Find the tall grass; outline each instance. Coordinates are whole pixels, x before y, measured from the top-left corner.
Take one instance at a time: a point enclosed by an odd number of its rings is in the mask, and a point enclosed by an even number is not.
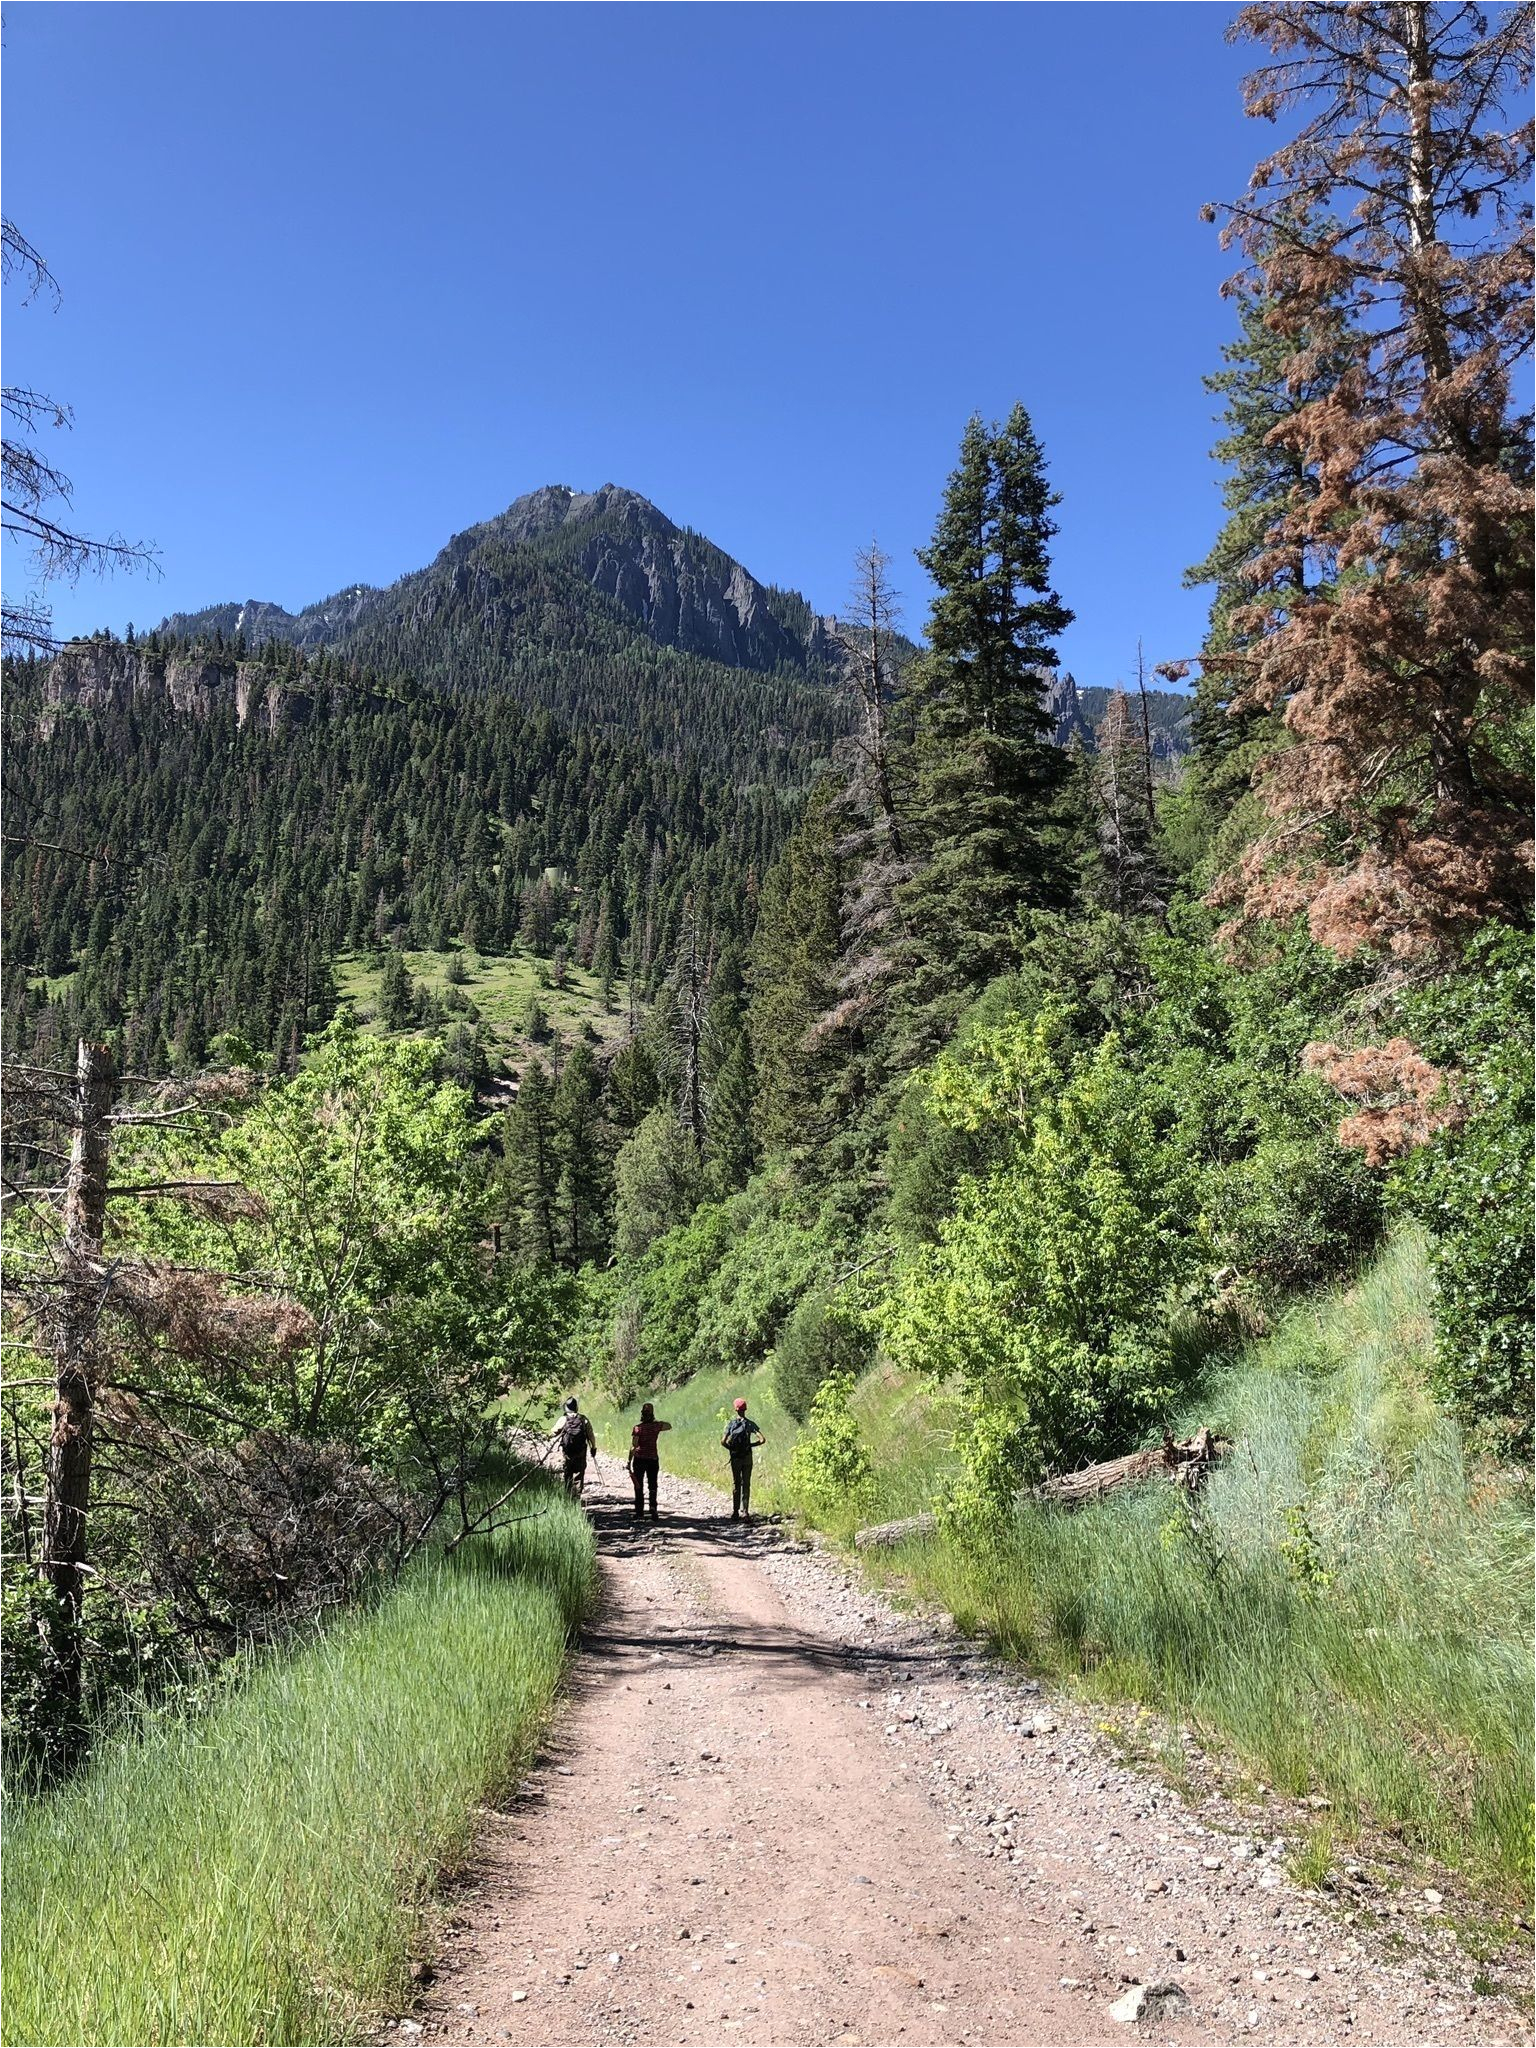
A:
[[[1075,1513],[1027,1510],[1002,1541],[984,1549],[943,1540],[906,1547],[893,1566],[917,1590],[1037,1668],[1075,1678],[1097,1697],[1140,1700],[1198,1728],[1280,1789],[1329,1797],[1337,1828],[1386,1827],[1415,1850],[1464,1868],[1496,1895],[1527,1896],[1532,1855],[1531,1527],[1525,1491],[1467,1459],[1459,1434],[1424,1392],[1428,1283],[1422,1244],[1406,1237],[1355,1288],[1293,1311],[1280,1328],[1207,1386],[1188,1424],[1215,1423],[1237,1446],[1192,1517],[1168,1488],[1149,1486]]]
[[[592,1538],[582,1514],[545,1492],[541,1513],[450,1559],[424,1560],[373,1607],[346,1616],[309,1644],[264,1660],[208,1710],[148,1722],[137,1735],[106,1743],[88,1771],[59,1791],[14,1805],[7,1830],[4,2040],[27,2044],[326,2043],[354,2040],[381,2010],[408,1999],[410,1953],[438,1874],[467,1848],[478,1803],[504,1792],[525,1768],[560,1675],[568,1633],[591,1595]]]

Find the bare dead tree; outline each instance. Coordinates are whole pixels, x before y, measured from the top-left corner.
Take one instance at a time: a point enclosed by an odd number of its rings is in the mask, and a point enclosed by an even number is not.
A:
[[[1111,906],[1123,916],[1163,910],[1165,902],[1153,854],[1154,814],[1150,806],[1151,778],[1145,775],[1146,751],[1145,727],[1139,735],[1134,729],[1126,693],[1117,685],[1112,691],[1098,734],[1091,774],[1091,786],[1097,812],[1099,841]]]
[[[1138,636],[1137,649],[1137,684],[1140,708],[1142,754],[1145,786],[1146,811],[1149,827],[1154,823],[1156,817],[1152,767],[1153,755],[1143,642]]]
[[[871,804],[893,858],[903,859],[902,835],[895,797],[887,724],[890,679],[888,674],[889,644],[900,616],[900,600],[887,575],[891,560],[874,539],[855,553],[855,578],[850,594],[850,614],[842,640],[847,653],[847,671],[857,699],[858,717],[852,740],[858,764],[857,779],[866,783]]]
[[[59,1596],[72,1623],[78,1624],[82,1598],[96,1394],[99,1374],[98,1345],[102,1284],[101,1260],[106,1207],[111,1108],[115,1091],[114,1061],[107,1047],[82,1040],[79,1044],[73,1141],[64,1199],[61,1270],[52,1331],[56,1392],[45,1477],[45,1508],[42,1571]],[[78,1684],[78,1646],[72,1651],[75,1690]]]
[[[708,1003],[709,970],[704,958],[699,920],[692,893],[685,898],[679,936],[675,982],[677,1002],[675,1028],[679,1053],[679,1119],[697,1147],[702,1149],[706,1134],[703,1046]]]
[[[45,429],[68,430],[74,422],[70,407],[27,386],[0,387],[4,431],[0,438],[0,498],[5,536],[29,550],[35,587],[21,598],[5,598],[0,633],[7,653],[50,653],[56,646],[51,612],[42,594],[48,582],[61,578],[73,583],[84,571],[107,575],[120,568],[155,566],[155,550],[148,543],[129,541],[118,533],[96,538],[79,532],[70,517],[73,489],[70,479],[42,453],[38,437]],[[59,291],[45,260],[9,220],[0,225],[0,269],[6,282],[18,277],[25,285],[25,302],[44,297],[57,303]]]

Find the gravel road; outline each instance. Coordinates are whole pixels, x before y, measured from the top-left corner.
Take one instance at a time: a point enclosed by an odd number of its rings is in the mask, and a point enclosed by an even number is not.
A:
[[[1514,2004],[1473,1993],[1474,1967],[1457,1953],[1440,1893],[1376,1897],[1363,1869],[1346,1905],[1296,1887],[1283,1862],[1300,1822],[1271,1799],[1239,1812],[1213,1791],[1192,1803],[1118,1754],[1095,1718],[960,1639],[945,1620],[902,1614],[871,1593],[836,1555],[790,1543],[774,1526],[733,1527],[713,1489],[663,1475],[663,1520],[636,1529],[607,1458],[591,1500],[599,1538],[603,1598],[573,1663],[566,1706],[540,1763],[507,1811],[490,1815],[435,1975],[414,2014],[391,2023],[384,2040],[531,2044],[837,2044],[1336,2043],[1524,2043],[1530,2027]]]

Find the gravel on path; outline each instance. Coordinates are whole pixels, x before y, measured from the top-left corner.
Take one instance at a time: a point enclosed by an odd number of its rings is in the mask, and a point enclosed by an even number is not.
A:
[[[390,2024],[382,2039],[472,2044],[953,2044],[1224,2043],[1518,2044],[1530,2039],[1526,2017],[1504,1998],[1477,1995],[1436,1896],[1385,1922],[1297,1887],[1285,1870],[1285,1817],[1237,1811],[1215,1793],[1192,1803],[1117,1752],[1092,1716],[960,1637],[946,1618],[902,1613],[863,1583],[852,1565],[769,1524],[733,1525],[715,1489],[663,1475],[662,1521],[636,1527],[607,1460],[589,1497],[599,1537],[601,1602],[574,1658],[566,1706],[544,1755],[507,1811],[490,1813],[431,1984],[414,2013]]]

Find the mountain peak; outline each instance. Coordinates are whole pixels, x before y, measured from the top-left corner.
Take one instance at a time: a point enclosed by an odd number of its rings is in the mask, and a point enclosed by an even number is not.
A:
[[[431,564],[382,591],[355,585],[293,615],[257,600],[169,618],[166,629],[184,634],[243,633],[250,645],[267,638],[345,648],[374,625],[388,631],[392,658],[430,668],[413,649],[436,607],[469,596],[481,619],[499,618],[496,635],[524,618],[530,591],[539,590],[541,608],[557,589],[588,592],[599,603],[596,618],[619,619],[651,641],[734,668],[763,672],[823,670],[839,658],[833,634],[802,597],[760,584],[741,563],[697,533],[681,528],[644,495],[609,481],[591,492],[554,482],[517,497],[503,512],[455,534]]]
[[[526,542],[567,527],[581,526],[611,518],[634,517],[640,524],[671,532],[679,530],[653,503],[640,494],[608,481],[595,491],[581,491],[564,484],[549,484],[517,497],[502,514],[470,531],[477,533],[489,531],[512,541]]]

